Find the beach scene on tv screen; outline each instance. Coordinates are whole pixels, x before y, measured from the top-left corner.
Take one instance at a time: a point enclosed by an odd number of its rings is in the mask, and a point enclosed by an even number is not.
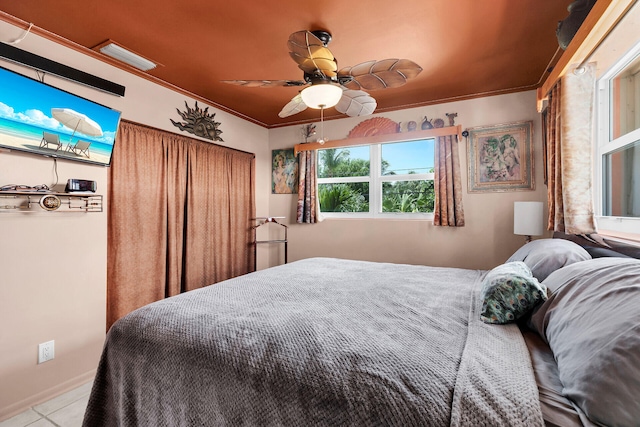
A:
[[[0,142],[0,146],[45,155],[107,165],[109,164],[120,117],[120,112],[4,69],[0,68]]]

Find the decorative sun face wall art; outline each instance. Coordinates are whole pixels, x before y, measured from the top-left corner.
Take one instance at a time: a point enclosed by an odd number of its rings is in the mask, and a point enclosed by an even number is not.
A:
[[[215,113],[209,114],[207,106],[204,110],[198,107],[197,100],[194,108],[189,108],[187,103],[185,100],[185,106],[187,110],[184,113],[177,109],[178,114],[186,121],[184,123],[176,122],[170,119],[173,125],[184,131],[191,133],[197,136],[217,141],[224,141],[220,136],[222,132],[219,128],[221,123],[214,120],[215,116]]]

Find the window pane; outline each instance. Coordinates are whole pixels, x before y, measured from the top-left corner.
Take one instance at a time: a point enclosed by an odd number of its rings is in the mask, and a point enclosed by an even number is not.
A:
[[[370,165],[369,150],[368,146],[357,147],[330,149],[318,150],[318,178],[344,177],[369,176]]]
[[[611,140],[615,139],[627,134],[632,131],[640,128],[640,55],[611,80],[611,91],[612,97],[611,102],[612,106],[611,111]]]
[[[404,181],[382,182],[382,212],[405,212],[422,213],[433,212],[434,206],[434,185],[433,181],[419,180],[414,181]]]
[[[604,216],[632,217],[640,217],[640,140],[624,149],[616,152],[610,153],[604,156]]]
[[[421,140],[405,142],[384,144],[381,145],[382,154],[381,167],[382,175],[390,175],[416,173],[432,173],[434,166],[434,139]]]
[[[362,182],[360,183],[318,184],[318,193],[320,204],[321,212],[369,212],[369,182]]]

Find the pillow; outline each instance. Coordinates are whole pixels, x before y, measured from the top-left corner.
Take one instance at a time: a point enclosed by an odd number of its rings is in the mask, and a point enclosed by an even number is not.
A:
[[[522,262],[514,262],[501,265],[488,272],[483,281],[481,290],[482,306],[480,318],[486,323],[503,324],[513,322],[529,312],[539,303],[546,300],[546,289],[533,276],[528,266]]]
[[[631,257],[611,249],[600,247],[591,247],[585,246],[585,250],[589,253],[592,258],[608,257],[612,257],[633,258]]]
[[[533,312],[529,324],[549,345],[557,362],[560,379],[563,385],[563,394],[573,401],[592,422],[606,425],[627,426],[637,426],[640,419],[640,319],[640,260],[628,258],[599,258],[576,263],[553,272],[544,282],[549,292],[548,299]]]
[[[558,239],[540,239],[529,242],[515,252],[506,262],[519,261],[523,261],[531,269],[533,276],[541,282],[550,274],[554,271],[565,266],[581,261],[592,259],[587,251],[577,244],[568,240]]]

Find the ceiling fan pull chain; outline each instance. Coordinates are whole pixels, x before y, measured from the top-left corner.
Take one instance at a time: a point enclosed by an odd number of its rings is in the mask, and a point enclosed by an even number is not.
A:
[[[322,145],[326,142],[324,138],[324,127],[323,114],[325,107],[324,105],[320,105],[321,115],[321,137],[319,141],[318,142]]]

